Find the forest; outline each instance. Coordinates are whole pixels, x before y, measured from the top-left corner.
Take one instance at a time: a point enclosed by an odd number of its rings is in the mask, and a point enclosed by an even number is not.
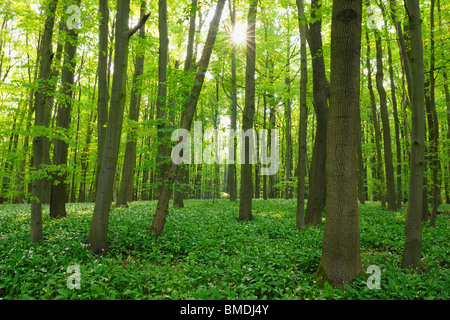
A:
[[[310,0],[36,0],[0,0],[0,300],[450,300],[450,143],[449,42],[450,0]],[[256,306],[241,305],[214,311],[261,314],[275,316],[273,309],[263,304]],[[207,315],[207,308],[184,305],[172,311],[177,315]]]

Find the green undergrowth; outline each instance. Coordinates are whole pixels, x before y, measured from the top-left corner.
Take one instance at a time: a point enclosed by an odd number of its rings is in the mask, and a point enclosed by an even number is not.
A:
[[[449,247],[450,215],[439,215],[435,228],[430,228],[427,223],[423,223],[423,273],[419,274],[399,268],[404,242],[405,208],[398,212],[389,212],[382,209],[378,203],[368,203],[360,208],[361,256],[364,273],[370,265],[379,266],[381,274],[381,289],[371,289],[367,287],[368,274],[364,274],[344,291],[326,284],[322,288],[317,284],[313,274],[319,267],[323,227],[308,227],[298,232],[295,227],[296,200],[253,200],[253,221],[237,222],[239,203],[226,200],[187,200],[185,209],[171,207],[163,235],[157,239],[148,235],[157,202],[133,202],[127,209],[113,208],[110,217],[108,238],[110,246],[103,256],[93,255],[86,246],[94,204],[67,204],[68,217],[54,221],[48,217],[48,206],[44,206],[44,240],[40,245],[30,242],[30,207],[26,205],[0,205],[0,299],[241,299],[450,299]],[[67,283],[73,275],[66,270],[70,265],[79,265],[81,289],[69,289]]]

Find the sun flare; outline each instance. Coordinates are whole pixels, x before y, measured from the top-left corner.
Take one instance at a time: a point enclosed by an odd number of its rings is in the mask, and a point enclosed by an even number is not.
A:
[[[246,42],[247,33],[246,26],[242,24],[237,23],[232,34],[232,40],[234,44],[240,45]]]

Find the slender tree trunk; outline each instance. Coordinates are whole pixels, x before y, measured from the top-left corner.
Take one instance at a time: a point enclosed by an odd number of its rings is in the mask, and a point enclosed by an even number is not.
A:
[[[391,90],[392,106],[394,118],[395,130],[396,154],[396,158],[397,164],[396,168],[397,180],[397,191],[396,200],[397,208],[400,209],[402,201],[402,161],[401,150],[400,129],[400,125],[398,113],[395,84],[394,79],[394,74],[392,62],[392,55],[390,45],[388,42],[388,52],[389,74]]]
[[[410,47],[408,54],[411,70],[411,103],[412,130],[411,135],[411,159],[410,170],[409,197],[405,225],[405,246],[402,258],[402,268],[410,268],[420,272],[421,268],[422,237],[421,228],[422,203],[423,199],[424,157],[425,134],[424,105],[424,81],[423,48],[421,26],[420,9],[418,0],[406,0],[406,8],[408,16]]]
[[[98,77],[98,89],[97,112],[98,116],[97,129],[98,140],[97,153],[97,167],[95,185],[97,187],[99,175],[101,171],[102,159],[104,147],[108,116],[109,87],[108,56],[108,25],[109,17],[108,0],[99,0],[99,42],[98,65],[97,69]]]
[[[362,1],[333,0],[331,35],[330,90],[330,106],[328,122],[327,143],[327,155],[326,170],[327,174],[326,219],[324,230],[321,262],[316,275],[321,279],[329,281],[333,284],[343,287],[345,283],[350,283],[362,273],[360,250],[357,187],[357,170],[358,166],[357,155],[358,124],[360,82],[360,61],[362,10]]]
[[[298,175],[297,176],[297,200],[296,223],[297,229],[303,229],[305,225],[305,210],[304,206],[305,198],[305,182],[306,168],[307,146],[306,142],[307,134],[307,118],[308,112],[306,99],[307,87],[307,67],[306,36],[306,23],[307,23],[304,12],[304,5],[303,0],[297,0],[298,16],[300,39],[301,72],[300,85],[300,108],[299,131],[299,144],[297,168]]]
[[[188,196],[189,173],[189,165],[185,164],[184,165],[180,165],[178,175],[178,184],[175,189],[174,196],[174,206],[180,207],[180,208],[184,207],[184,199]],[[185,74],[189,73],[192,68],[194,43],[196,20],[197,0],[192,0],[191,7],[191,12],[188,39],[184,69]],[[184,110],[181,115],[181,122],[183,121],[184,115]],[[182,94],[188,95],[188,92]]]
[[[199,64],[196,76],[190,97],[186,106],[186,111],[181,128],[186,130],[190,129],[196,108],[197,102],[201,91],[215,41],[219,26],[219,24],[223,9],[225,0],[218,0],[214,16],[211,22],[210,27]],[[172,162],[170,165],[166,178],[163,182],[163,186],[159,195],[157,208],[153,220],[151,230],[150,229],[151,234],[158,236],[162,234],[168,212],[170,193],[170,186],[174,183],[177,173],[178,165]]]
[[[395,132],[396,154],[396,163],[397,161],[396,170],[397,181],[396,196],[396,205],[397,209],[401,209],[402,193],[402,166],[401,164],[402,160],[401,153],[400,126],[399,122],[397,102],[396,95],[396,91],[394,79],[394,73],[393,68],[391,46],[389,41],[387,41],[388,58],[389,74],[390,87],[392,103],[392,107],[394,119]],[[385,27],[387,28],[387,22],[385,18],[384,6],[382,9]]]
[[[309,187],[305,218],[305,223],[309,225],[322,225],[321,217],[325,208],[326,198],[326,187],[327,183],[325,170],[326,162],[326,152],[328,109],[329,83],[326,76],[324,59],[323,54],[321,30],[322,20],[320,14],[322,5],[320,0],[312,0],[311,22],[308,36],[308,40],[312,58],[313,76],[313,88],[314,108],[316,116],[317,125],[309,175]]]
[[[168,55],[169,40],[168,36],[167,7],[167,0],[158,0],[158,7],[159,13],[158,17],[159,33],[158,77],[159,81],[158,90],[158,95],[156,107],[157,107],[156,111],[158,144],[157,165],[157,188],[160,189],[163,184],[163,180],[169,166],[168,157],[169,153],[168,146],[168,135],[166,131],[168,124],[168,113],[166,109],[167,91],[167,77]]]
[[[250,3],[250,6],[248,16],[248,21],[246,61],[245,101],[243,113],[242,128],[244,132],[253,129],[253,121],[255,110],[255,74],[256,52],[256,47],[255,28],[257,9],[257,1],[255,0]],[[239,221],[253,219],[252,210],[252,165],[249,159],[253,156],[250,152],[250,143],[254,143],[246,139],[242,144],[242,148],[245,149],[245,154],[241,168],[241,181],[240,196]]]
[[[358,156],[358,198],[360,203],[364,205],[367,197],[365,190],[366,185],[365,182],[365,178],[364,173],[365,175],[364,160],[362,150],[362,134],[363,136],[361,121],[361,115],[359,112],[358,120],[359,124],[358,137],[358,144],[357,148]]]
[[[385,207],[385,202],[386,200],[384,188],[385,190],[384,174],[382,157],[381,144],[381,136],[376,107],[374,92],[373,92],[371,64],[370,61],[370,42],[368,32],[366,29],[367,51],[367,61],[368,79],[368,83],[367,85],[369,90],[371,101],[372,117],[375,135],[376,150],[377,160],[377,164],[376,171],[378,179],[377,191],[379,199],[381,199],[381,203],[382,207]]]
[[[67,31],[64,52],[64,62],[61,77],[62,81],[61,88],[61,94],[63,101],[60,102],[58,110],[56,124],[57,128],[66,131],[69,129],[71,121],[72,99],[73,95],[74,75],[76,63],[76,55],[78,39],[78,32],[76,28]],[[67,166],[68,148],[68,143],[62,139],[56,139],[54,143],[54,151],[53,164],[57,166],[62,171],[55,175],[51,188],[50,215],[53,218],[60,218],[66,216],[66,210],[65,205],[68,199],[67,194],[67,186],[66,181],[67,173],[64,167]],[[75,3],[79,6],[79,0]]]
[[[51,74],[52,50],[53,30],[55,18],[55,14],[58,0],[50,0],[46,8],[47,16],[45,22],[40,65],[39,78],[39,90],[36,90],[35,101],[35,127],[44,127],[46,122],[45,115],[45,103],[49,96],[48,87],[48,81]],[[31,217],[31,240],[34,242],[39,242],[43,240],[42,217],[42,178],[34,178],[32,186]],[[33,137],[33,149],[34,169],[39,170],[44,161],[44,135],[40,134]]]
[[[236,132],[237,114],[237,82],[236,59],[236,48],[233,42],[232,53],[232,65],[231,70],[232,80],[231,78],[232,86],[232,99],[230,129]],[[228,164],[228,175],[227,180],[228,190],[230,201],[237,201],[236,171],[236,165],[235,161],[232,163]],[[231,0],[229,2],[231,23],[233,33],[235,28],[236,10],[235,0],[233,0],[231,9]],[[229,154],[233,154],[236,160],[236,142],[234,136],[229,146]]]
[[[87,175],[87,171],[89,163],[88,162],[89,149],[90,147],[93,129],[92,123],[96,121],[96,119],[93,119],[93,114],[91,110],[88,120],[88,125],[86,137],[86,145],[83,149],[81,160],[81,166],[82,178],[79,191],[78,198],[78,203],[82,203],[86,202],[86,193]]]
[[[129,194],[133,191],[134,170],[136,165],[137,125],[139,119],[141,98],[140,89],[141,78],[144,70],[144,55],[142,54],[136,57],[135,69],[133,77],[133,82],[130,100],[129,111],[128,117],[130,122],[130,127],[128,132],[124,158],[120,188],[117,200],[117,205],[120,206],[127,207]],[[145,16],[146,4],[144,0],[141,4],[140,13],[141,18]],[[144,40],[145,37],[145,25],[139,30],[139,37]]]
[[[387,107],[387,101],[386,92],[383,85],[383,80],[384,76],[383,71],[383,61],[382,63],[383,53],[381,41],[381,36],[376,30],[375,34],[376,42],[376,56],[377,62],[376,79],[376,83],[380,101],[380,110],[383,129],[384,151],[384,158],[385,166],[387,191],[388,209],[390,211],[394,211],[397,209],[395,192],[395,186],[394,173],[392,159],[392,150],[390,130],[389,119]]]
[[[291,126],[291,100],[290,96],[291,92],[290,66],[290,31],[288,27],[287,34],[287,41],[288,45],[287,48],[287,56],[286,73],[285,82],[287,98],[285,102],[285,118],[286,146],[285,172],[285,199],[291,199],[291,188],[290,183],[293,164],[292,157],[292,149]]]
[[[439,176],[440,167],[439,154],[439,126],[436,108],[435,95],[435,78],[434,74],[435,64],[435,46],[434,33],[435,21],[434,14],[435,0],[431,0],[430,17],[430,68],[428,76],[429,76],[429,99],[425,99],[428,115],[429,113],[429,127],[430,153],[430,162],[432,173],[432,209],[430,221],[430,226],[435,227],[436,218],[438,206],[440,205],[440,184],[441,182]]]
[[[276,116],[277,104],[275,100],[274,91],[274,79],[273,74],[275,67],[274,62],[269,58],[268,64],[270,69],[269,70],[269,81],[271,86],[269,90],[268,101],[269,99],[269,129],[268,136],[269,134],[268,140],[271,141],[272,137],[272,130],[276,128]],[[275,187],[276,183],[276,175],[269,175],[269,195],[268,193],[269,198],[277,198],[277,188]]]
[[[443,74],[444,90],[445,98],[446,102],[447,116],[447,140],[450,144],[450,94],[448,86],[447,70],[447,66],[444,66]],[[447,176],[445,182],[446,189],[445,194],[445,200],[446,204],[450,204],[450,146],[448,146],[448,155],[447,159],[449,159],[447,166]],[[440,0],[438,0],[437,5],[439,28],[442,29],[442,22],[441,9]],[[444,58],[444,52],[442,52],[442,58]],[[443,39],[439,39],[440,42]]]

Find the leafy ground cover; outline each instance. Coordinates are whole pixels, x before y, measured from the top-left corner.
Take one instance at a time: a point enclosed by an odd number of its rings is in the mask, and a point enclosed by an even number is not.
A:
[[[94,204],[68,204],[68,218],[53,220],[48,217],[48,207],[44,207],[44,242],[36,245],[29,240],[29,205],[0,205],[0,299],[242,299],[431,299],[448,300],[450,296],[449,245],[450,215],[438,215],[436,228],[430,228],[427,223],[423,223],[423,273],[419,275],[399,268],[404,242],[404,231],[405,208],[398,212],[385,211],[375,202],[360,207],[361,254],[364,272],[371,265],[379,266],[381,273],[381,289],[368,289],[367,284],[368,274],[363,273],[346,291],[329,286],[319,287],[313,275],[320,261],[323,227],[308,227],[302,231],[295,230],[295,200],[253,200],[254,221],[237,222],[238,202],[233,203],[227,200],[187,200],[184,209],[171,208],[163,235],[157,240],[148,235],[157,202],[133,202],[128,209],[114,208],[111,213],[109,227],[110,248],[101,256],[93,255],[86,246]],[[80,267],[81,289],[68,289],[67,281],[71,275],[67,270],[72,264]]]

